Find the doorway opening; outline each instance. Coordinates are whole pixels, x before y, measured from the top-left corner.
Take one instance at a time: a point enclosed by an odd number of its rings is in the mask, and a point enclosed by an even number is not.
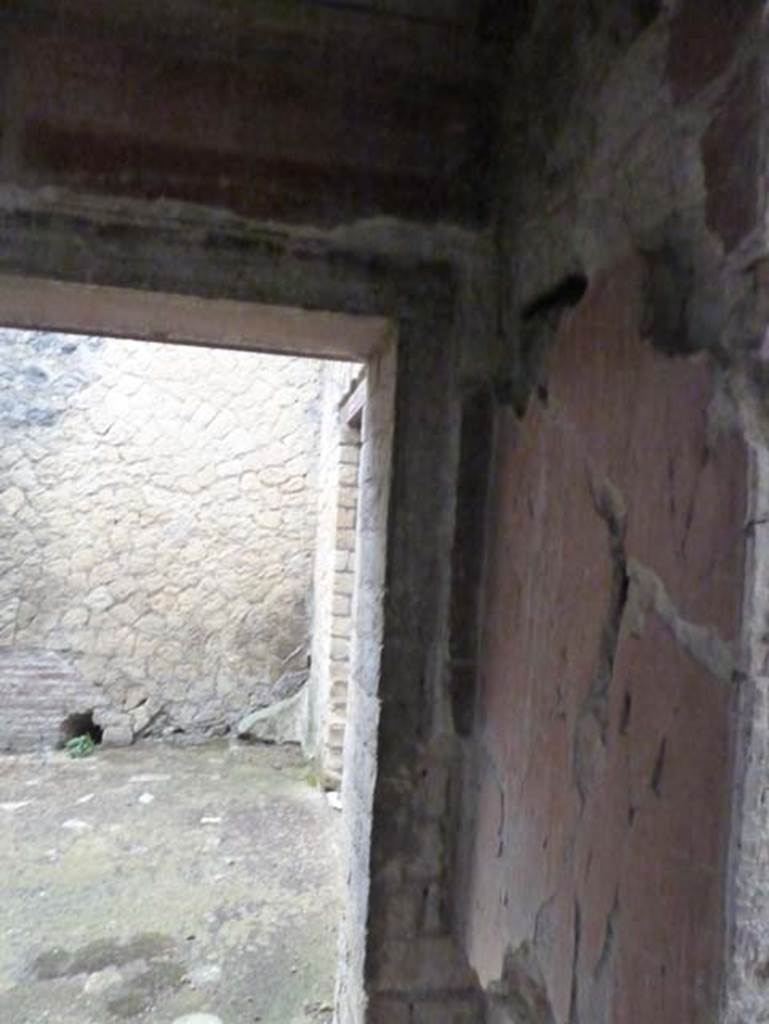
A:
[[[313,577],[320,486],[318,428],[322,413],[322,387],[331,365],[318,360],[42,332],[0,331],[0,372],[9,384],[0,402],[2,489],[0,493],[0,524],[7,569],[0,582],[3,623],[0,644],[17,652],[43,651],[67,662],[80,686],[63,691],[29,675],[26,701],[9,705],[0,733],[3,748],[19,750],[51,746],[42,722],[32,744],[25,723],[46,688],[48,707],[58,704],[63,718],[90,712],[107,746],[126,746],[139,739],[181,735],[197,740],[234,733],[245,715],[289,699],[298,705],[291,731],[281,738],[306,745],[300,695],[309,678],[314,606]]]
[[[354,720],[356,666],[365,662],[367,684],[381,626],[381,600],[357,602],[358,586],[382,595],[394,380],[393,346],[387,324],[342,317],[170,297],[162,329],[144,307],[135,332],[131,296],[119,295],[112,307],[100,289],[83,289],[91,303],[75,304],[59,285],[30,312],[38,327],[14,315],[2,336],[4,463],[0,494],[0,527],[11,544],[0,583],[0,688],[14,695],[0,733],[0,748],[11,755],[2,804],[14,808],[0,861],[20,863],[18,875],[6,872],[6,906],[26,887],[40,857],[55,854],[49,888],[58,901],[55,864],[76,855],[84,870],[75,887],[83,913],[69,932],[62,925],[55,950],[50,941],[51,917],[27,916],[20,944],[30,984],[12,984],[2,1019],[21,1021],[79,985],[88,1021],[106,1013],[142,1021],[161,1008],[173,1020],[198,1011],[235,1019],[330,1021],[340,873],[334,836],[340,825],[321,790],[340,788],[345,758],[344,737],[372,731]],[[170,911],[180,881],[207,885],[208,896],[185,914]],[[87,736],[99,750],[81,761],[69,761],[61,747]],[[115,868],[123,857],[113,840],[131,854],[118,885]],[[125,900],[132,906],[129,922],[113,927]],[[350,326],[351,357],[343,361],[344,326]],[[261,892],[244,898],[251,877]],[[89,951],[95,944],[107,952],[92,961]],[[264,969],[248,972],[258,952]],[[335,473],[322,472],[333,455]]]

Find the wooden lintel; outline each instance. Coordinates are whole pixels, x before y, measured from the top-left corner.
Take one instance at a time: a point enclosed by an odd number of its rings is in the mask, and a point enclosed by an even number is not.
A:
[[[391,322],[383,317],[331,313],[254,303],[67,283],[52,280],[0,275],[0,326],[32,330],[44,330],[253,351],[357,362],[364,362],[388,343],[392,336]]]

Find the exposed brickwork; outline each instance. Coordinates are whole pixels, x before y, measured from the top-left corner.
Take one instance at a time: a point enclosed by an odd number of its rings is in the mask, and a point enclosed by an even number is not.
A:
[[[2,697],[2,714],[0,718],[0,752],[11,752],[53,749],[71,737],[65,729],[66,720],[73,715],[87,715],[91,712],[98,712],[105,704],[104,694],[87,682],[71,663],[57,654],[40,650],[0,649],[0,693]]]
[[[307,753],[316,758],[324,787],[337,790],[341,784],[349,677],[355,585],[355,561],[360,443],[360,429],[347,424],[343,418],[343,405],[351,390],[364,374],[358,365],[335,363],[324,367],[322,388],[322,418],[319,447],[317,534],[314,573],[314,597],[312,661],[308,695],[308,716],[304,743]]]
[[[358,475],[360,448],[360,429],[343,424],[340,430],[340,442],[338,452],[340,470],[337,487],[336,547],[332,589],[330,686],[326,704],[323,743],[323,774],[325,785],[336,789],[341,783],[351,658],[350,647],[353,640],[352,627],[352,611],[355,583],[355,537],[358,501]]]

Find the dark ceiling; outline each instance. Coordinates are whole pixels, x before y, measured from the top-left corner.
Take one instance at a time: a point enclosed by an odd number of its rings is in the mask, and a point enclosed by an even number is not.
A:
[[[371,13],[437,23],[449,22],[466,24],[474,21],[480,4],[471,0],[315,0],[317,5],[363,11]]]
[[[13,173],[29,185],[59,185],[82,192],[184,200],[222,207],[255,217],[331,224],[384,213],[429,221],[481,222],[484,217],[498,101],[501,38],[488,31],[488,6],[451,0],[152,0],[6,0],[0,18],[4,57],[6,178],[9,147]]]

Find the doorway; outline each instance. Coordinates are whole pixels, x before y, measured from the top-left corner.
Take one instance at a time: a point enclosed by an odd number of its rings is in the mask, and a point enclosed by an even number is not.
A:
[[[393,414],[394,348],[387,323],[371,318],[364,331],[356,318],[339,317],[331,333],[328,325],[335,318],[318,314],[319,334],[313,334],[313,314],[267,309],[265,322],[248,319],[255,312],[238,303],[211,303],[215,310],[199,300],[170,299],[168,305],[178,313],[181,327],[173,329],[173,313],[165,312],[161,328],[143,303],[139,319],[144,326],[139,340],[175,342],[195,346],[197,356],[205,341],[230,349],[267,348],[291,353],[294,359],[310,350],[324,358],[339,358],[343,351],[343,330],[347,318],[352,322],[350,355],[361,360],[361,348],[369,330],[370,353],[367,357],[369,398],[366,414],[361,411],[360,461],[366,473],[360,495],[360,529],[356,529],[354,549],[359,568],[356,578],[367,586],[367,591],[381,594],[384,568],[389,462]],[[128,326],[138,323],[131,309],[131,296],[111,294],[112,307],[101,289],[84,289],[79,303],[72,294],[80,289],[58,285],[42,290],[41,301],[29,312],[38,328],[87,330],[91,337],[111,335],[116,320],[122,336],[137,336]],[[355,690],[356,665],[365,662],[368,680],[377,649],[369,644],[381,628],[381,601],[356,602],[352,594],[350,602],[349,675],[351,690]],[[150,782],[137,799],[148,798],[140,806],[149,808],[158,798]],[[231,325],[237,321],[237,330],[226,335],[226,342],[215,336],[217,325]],[[155,736],[154,726],[140,725],[139,735]],[[372,723],[352,723],[352,731],[372,728]],[[145,777],[169,773],[146,771],[133,774]],[[225,758],[220,771],[236,770]],[[350,693],[350,715],[354,717],[355,697]],[[198,824],[219,814],[201,814]],[[141,699],[131,711],[140,710],[148,702]],[[30,322],[19,316],[15,323],[25,326]],[[170,720],[161,730],[177,728]],[[306,1012],[326,1012],[320,1005]],[[98,727],[105,731],[111,726],[106,722]],[[98,711],[92,712],[95,723],[99,721]],[[205,822],[210,829],[215,827],[216,821]],[[133,750],[128,750],[120,757],[130,757]],[[366,560],[366,551],[376,557]],[[71,827],[76,835],[82,829]],[[145,717],[141,712],[135,723]],[[54,980],[65,977],[56,973]]]

